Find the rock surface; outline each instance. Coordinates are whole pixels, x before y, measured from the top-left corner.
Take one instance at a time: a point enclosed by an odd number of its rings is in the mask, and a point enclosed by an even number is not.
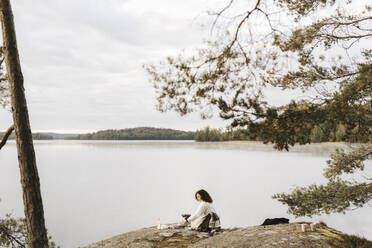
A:
[[[320,225],[313,231],[302,232],[301,227],[301,223],[293,223],[289,224],[284,224],[268,226],[256,226],[244,228],[225,229],[211,236],[207,233],[204,233],[182,229],[173,229],[159,230],[155,227],[145,228],[116,236],[85,247],[86,248],[169,248],[175,247],[182,248],[260,248],[269,247],[288,248],[292,247],[331,248],[351,247],[366,248],[372,248],[372,242],[353,236],[349,236],[335,230],[324,225]],[[353,245],[357,243],[358,247]]]

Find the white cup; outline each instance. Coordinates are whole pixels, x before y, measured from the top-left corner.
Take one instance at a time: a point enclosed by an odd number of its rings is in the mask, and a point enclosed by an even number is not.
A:
[[[307,224],[301,224],[301,228],[302,232],[306,232],[306,228]]]
[[[311,223],[310,226],[311,231],[315,231],[316,229],[316,223]]]

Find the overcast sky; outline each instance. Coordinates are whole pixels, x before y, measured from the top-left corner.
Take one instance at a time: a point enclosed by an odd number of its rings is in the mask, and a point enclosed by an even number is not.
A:
[[[142,126],[167,127],[178,129],[193,130],[209,125],[215,127],[223,127],[228,124],[216,118],[209,120],[202,120],[198,114],[182,117],[175,113],[160,113],[155,110],[155,93],[142,66],[143,64],[160,61],[167,55],[174,55],[185,48],[198,47],[209,34],[209,28],[202,28],[202,24],[209,20],[205,10],[218,9],[229,1],[223,0],[155,0],[87,0],[83,1],[71,0],[19,0],[12,1],[19,49],[24,77],[32,131],[85,132],[111,128],[115,129]],[[0,109],[0,130],[6,130],[12,123],[11,114],[4,109]],[[273,93],[271,98],[277,97]]]

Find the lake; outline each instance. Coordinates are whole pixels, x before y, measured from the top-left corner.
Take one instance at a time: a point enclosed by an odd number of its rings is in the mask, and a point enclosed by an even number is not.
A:
[[[193,194],[200,189],[206,189],[214,200],[214,206],[221,219],[223,228],[238,226],[242,227],[262,224],[265,218],[286,217],[293,221],[324,221],[330,226],[347,233],[360,235],[372,240],[372,208],[369,206],[349,212],[345,215],[339,214],[309,218],[296,218],[286,213],[288,208],[270,197],[275,193],[288,192],[296,185],[305,186],[314,182],[319,183],[325,182],[322,173],[329,155],[338,147],[346,147],[342,144],[315,144],[296,147],[289,152],[281,152],[273,150],[271,145],[249,142],[201,143],[190,141],[55,141],[34,141],[40,178],[47,227],[55,242],[63,248],[80,247],[119,234],[144,227],[155,225],[159,219],[161,223],[179,222],[181,213],[193,213],[197,205]],[[0,152],[0,216],[10,212],[17,217],[23,216],[23,203],[15,143],[11,140]],[[364,175],[372,176],[371,161],[368,161]]]

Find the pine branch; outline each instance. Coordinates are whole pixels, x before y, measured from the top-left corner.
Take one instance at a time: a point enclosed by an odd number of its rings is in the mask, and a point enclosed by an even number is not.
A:
[[[7,236],[10,242],[11,242],[13,247],[15,247],[13,242],[17,243],[20,247],[25,248],[26,248],[25,244],[15,236],[12,235],[10,230],[8,228],[4,227],[1,227],[0,225],[0,231]]]

